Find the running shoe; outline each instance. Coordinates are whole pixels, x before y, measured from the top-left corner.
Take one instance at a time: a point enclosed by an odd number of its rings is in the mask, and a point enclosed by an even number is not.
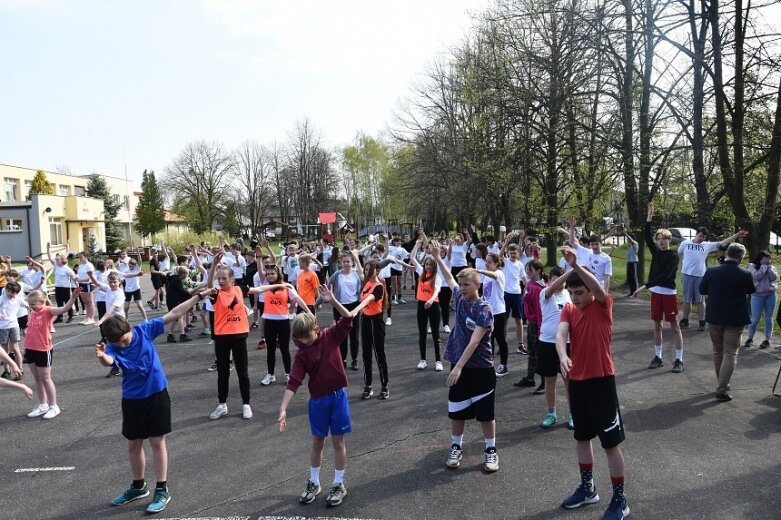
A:
[[[299,499],[302,504],[307,504],[312,503],[321,492],[321,486],[312,482],[313,481],[308,481],[306,487],[304,491],[301,495]]]
[[[533,391],[533,395],[543,395],[545,392],[545,383],[544,379],[543,379],[539,386]]]
[[[614,493],[609,506],[603,515],[601,520],[621,520],[627,517],[630,512],[625,496],[621,495],[615,495]]]
[[[267,373],[261,381],[261,385],[267,386],[276,381],[276,379],[274,375]]]
[[[680,320],[679,325],[681,329],[688,329],[690,325],[689,322],[690,321],[686,318],[684,318]]]
[[[347,495],[347,491],[345,486],[343,482],[333,486],[329,492],[327,496],[326,501],[327,506],[331,507],[335,507],[341,504]]]
[[[435,364],[435,371],[439,372],[443,371],[443,365],[441,361],[436,361]]]
[[[535,382],[533,378],[530,378],[527,377],[523,378],[519,381],[515,383],[514,382],[514,386],[519,387],[533,387],[535,386]]]
[[[484,453],[484,461],[483,470],[488,473],[496,472],[499,468],[498,458],[498,454],[495,447],[491,447],[486,449]]]
[[[355,371],[359,370],[358,361],[356,360],[354,360],[351,362],[350,369]]]
[[[51,405],[48,410],[43,416],[43,419],[52,419],[58,416],[61,412],[60,408],[56,405]]]
[[[544,419],[541,424],[542,429],[549,429],[554,426],[557,422],[557,418],[556,414],[550,413],[548,413]]]
[[[564,499],[561,505],[562,508],[571,509],[575,509],[587,505],[597,503],[600,499],[593,485],[589,485],[581,483],[574,493]]]
[[[496,369],[495,371],[496,375],[496,377],[503,377],[509,374],[509,371],[506,366],[507,365],[499,364]]]
[[[427,368],[427,361],[425,360],[420,360],[418,364],[417,365],[417,369],[419,370],[423,370]]]
[[[374,395],[371,386],[366,386],[361,396],[361,398],[365,400],[369,399]]]
[[[680,373],[684,371],[684,366],[683,362],[679,359],[676,359],[672,368],[671,372],[676,373]]]
[[[40,417],[47,413],[49,409],[48,404],[40,404],[35,408],[31,412],[26,415],[30,418],[35,418]]]
[[[450,333],[451,331],[449,325],[445,325],[442,330],[442,332],[446,333]]]
[[[385,324],[386,326],[390,326],[392,325],[392,321],[390,317],[388,317],[387,319],[386,317]]]
[[[200,335],[203,336],[210,336],[211,334],[211,330],[208,328],[204,328]]]
[[[381,400],[385,400],[389,398],[389,391],[387,387],[382,387],[379,395],[379,399]]]
[[[179,341],[182,342],[187,342],[192,341],[192,337],[191,339],[187,334],[181,334],[179,338]]]
[[[167,487],[165,488],[159,488],[155,489],[154,495],[152,501],[146,509],[147,513],[153,514],[160,512],[164,510],[171,499],[171,497]]]
[[[266,342],[265,338],[261,338],[258,343],[256,347],[260,350],[262,350],[266,348]]]
[[[659,356],[655,356],[651,362],[648,367],[650,369],[655,369],[664,366],[664,362],[663,361]]]
[[[119,368],[120,367],[112,366],[110,370],[106,376],[106,378],[110,378],[114,377],[119,376],[121,372]]]
[[[142,488],[138,489],[131,486],[130,488],[120,495],[116,497],[111,501],[112,505],[118,506],[123,505],[138,499],[146,497],[150,494],[149,489],[147,484],[145,483]]]
[[[766,339],[760,344],[759,349],[763,349],[762,350],[766,349],[770,347],[770,341]]]
[[[259,326],[257,322],[253,322],[250,327],[253,330],[257,329],[258,327]]]
[[[452,444],[447,458],[446,465],[448,468],[455,469],[459,467],[462,459],[462,451],[461,447],[457,444]]]
[[[399,304],[407,304],[407,301],[402,298],[399,298],[398,301]]]
[[[567,429],[572,430],[575,428],[572,413],[570,413],[568,414],[567,423]]]
[[[706,321],[702,320],[699,321],[698,331],[702,332],[706,330]]]
[[[750,348],[753,344],[753,340],[752,338],[748,338],[744,344],[743,347],[746,348]]]
[[[175,343],[176,341],[175,335],[173,334],[168,334],[167,339],[166,341],[169,343]]]
[[[242,408],[242,415],[243,419],[250,419],[253,417],[253,413],[250,405],[248,404],[244,404]]]
[[[209,418],[212,420],[216,420],[228,414],[228,410],[227,405],[228,404],[224,403],[222,404],[218,404],[214,411],[210,414]]]
[[[516,352],[522,355],[527,355],[529,354],[528,349],[524,344],[519,344],[517,348]]]
[[[216,361],[206,370],[210,372],[216,371],[218,370],[218,366]]]

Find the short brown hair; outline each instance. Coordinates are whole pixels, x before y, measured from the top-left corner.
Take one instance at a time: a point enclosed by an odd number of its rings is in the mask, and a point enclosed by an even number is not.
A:
[[[467,279],[475,284],[479,284],[480,278],[478,273],[475,269],[471,268],[465,268],[459,272],[456,276],[456,280]]]
[[[112,315],[103,323],[102,328],[104,335],[108,341],[113,343],[118,341],[131,330],[131,326],[124,317]]]

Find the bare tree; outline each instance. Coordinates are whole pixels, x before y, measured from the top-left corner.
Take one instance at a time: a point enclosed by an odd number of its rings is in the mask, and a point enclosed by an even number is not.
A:
[[[265,216],[268,215],[268,205],[274,198],[272,178],[272,167],[269,152],[257,142],[248,140],[239,145],[233,154],[233,170],[237,183],[235,198],[241,210],[242,215],[246,217],[246,223],[253,233],[258,235]]]

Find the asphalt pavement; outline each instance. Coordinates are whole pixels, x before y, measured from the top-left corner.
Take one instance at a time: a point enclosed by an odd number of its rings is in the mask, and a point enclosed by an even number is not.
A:
[[[173,431],[168,438],[170,505],[157,518],[271,518],[458,519],[462,518],[599,519],[612,493],[605,457],[596,442],[594,476],[602,502],[571,512],[559,508],[560,501],[580,483],[572,434],[564,425],[567,407],[559,382],[559,425],[548,431],[539,428],[546,411],[543,396],[512,386],[526,370],[527,357],[512,352],[509,364],[510,374],[497,382],[497,444],[500,468],[494,475],[481,472],[483,441],[478,423],[467,423],[462,467],[454,471],[444,467],[450,441],[445,373],[433,371],[433,350],[429,344],[429,369],[419,372],[415,304],[393,306],[393,325],[387,328],[386,350],[390,369],[390,399],[361,401],[362,371],[348,371],[353,433],[347,436],[348,462],[345,478],[348,496],[339,508],[326,508],[325,495],[333,477],[333,452],[327,441],[321,475],[324,492],[314,503],[303,507],[297,500],[308,479],[310,435],[306,410],[308,394],[303,386],[288,411],[288,432],[278,433],[276,419],[285,384],[260,385],[266,366],[266,352],[254,348],[259,332],[251,332],[249,357],[254,418],[241,419],[241,401],[235,374],[231,379],[228,416],[214,422],[207,417],[217,404],[216,372],[206,372],[214,357],[207,337],[192,342],[167,344],[163,335],[156,342],[168,378],[173,412]],[[781,360],[779,349],[741,351],[732,382],[733,402],[719,403],[713,398],[716,382],[708,333],[684,330],[685,372],[671,373],[672,347],[665,347],[665,368],[647,370],[653,354],[649,302],[615,298],[613,352],[625,430],[626,492],[633,519],[731,519],[781,518],[781,399],[770,394]],[[97,331],[75,323],[56,326],[53,374],[62,414],[51,421],[25,417],[34,405],[17,392],[3,389],[0,404],[1,457],[0,482],[0,519],[45,519],[137,518],[145,516],[146,499],[113,508],[109,501],[131,484],[126,441],[121,435],[120,378],[109,379],[93,355]],[[147,481],[154,484],[151,452],[147,446]],[[330,308],[318,314],[322,326],[331,323]],[[276,378],[283,381],[279,354]],[[140,319],[136,310],[131,309],[131,322]],[[516,343],[512,325],[509,344]],[[33,386],[29,371],[23,381]]]

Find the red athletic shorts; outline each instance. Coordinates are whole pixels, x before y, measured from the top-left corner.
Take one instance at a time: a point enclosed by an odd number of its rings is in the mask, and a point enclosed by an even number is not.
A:
[[[661,321],[674,322],[677,320],[678,310],[678,306],[677,295],[664,295],[651,292],[651,319],[654,321]]]

